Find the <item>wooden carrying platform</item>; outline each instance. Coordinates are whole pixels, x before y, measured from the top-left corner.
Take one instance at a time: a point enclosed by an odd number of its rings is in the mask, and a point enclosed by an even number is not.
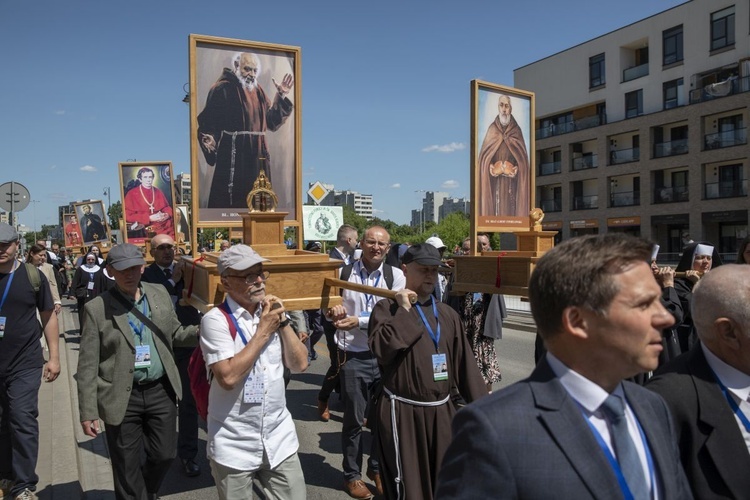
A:
[[[516,234],[518,241],[518,251],[498,251],[484,252],[480,255],[474,256],[455,256],[455,262],[453,292],[475,292],[527,296],[529,280],[536,264],[543,254],[554,246],[554,239],[555,231],[529,231]],[[500,276],[500,287],[496,286],[498,271]]]
[[[338,268],[343,265],[343,261],[330,258],[327,254],[298,250],[288,250],[283,242],[283,228],[285,213],[277,212],[243,214],[244,241],[262,256],[271,261],[263,263],[263,268],[271,273],[266,285],[266,293],[278,296],[284,303],[286,310],[301,310],[323,308],[329,308],[342,303],[338,287],[326,285],[326,278],[338,279]],[[204,313],[224,300],[224,293],[217,267],[219,252],[203,253],[201,259],[195,259],[189,256],[182,256],[185,266],[184,276],[186,284],[184,300]],[[189,298],[186,292],[192,288],[192,293]]]

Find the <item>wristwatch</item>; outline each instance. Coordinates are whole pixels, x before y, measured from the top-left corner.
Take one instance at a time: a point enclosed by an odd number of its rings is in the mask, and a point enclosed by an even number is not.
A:
[[[289,325],[291,321],[291,318],[285,312],[285,319],[279,323],[279,327],[282,328],[283,328]]]

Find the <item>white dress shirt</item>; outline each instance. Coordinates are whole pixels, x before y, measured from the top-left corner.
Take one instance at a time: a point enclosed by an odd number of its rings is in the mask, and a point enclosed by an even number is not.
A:
[[[359,317],[359,326],[349,330],[336,330],[336,341],[339,349],[351,352],[362,352],[369,351],[368,337],[369,314],[382,297],[344,289],[342,299],[347,315]],[[354,283],[380,288],[387,289],[388,287],[382,272],[384,264],[382,262],[379,268],[369,274],[362,261],[356,261],[353,266],[348,281]],[[393,283],[392,290],[397,291],[405,288],[405,276],[401,270],[393,267]]]
[[[616,457],[610,433],[610,427],[604,413],[600,407],[610,394],[597,384],[569,368],[551,353],[547,351],[546,358],[553,371],[570,396],[577,402],[584,416],[597,431],[607,445],[612,456]],[[652,493],[652,498],[657,499],[658,495],[652,483],[652,477],[649,468],[644,444],[640,433],[635,415],[627,401],[621,384],[620,383],[612,393],[622,399],[625,404],[625,413],[629,434],[634,444],[642,466],[644,475],[648,482],[649,488]],[[658,474],[655,469],[652,474]]]
[[[273,469],[297,451],[299,444],[292,416],[286,407],[281,341],[277,331],[265,346],[253,368],[254,374],[263,376],[264,392],[262,403],[243,403],[244,381],[240,382],[231,390],[224,390],[216,380],[212,380],[209,394],[207,456],[223,466],[243,471],[253,471],[259,469],[263,461],[264,450]],[[208,369],[216,362],[233,357],[245,347],[239,332],[232,341],[226,317],[218,308],[213,308],[202,318],[200,330],[200,344]],[[227,296],[227,301],[248,343],[256,332],[260,319],[261,307],[253,315],[237,304],[232,298]]]

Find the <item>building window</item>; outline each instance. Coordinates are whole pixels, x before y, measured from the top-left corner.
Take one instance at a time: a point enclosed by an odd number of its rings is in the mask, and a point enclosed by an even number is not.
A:
[[[735,7],[733,6],[724,9],[711,14],[711,50],[715,50],[734,45],[735,41]]]
[[[680,25],[663,32],[663,65],[669,65],[683,60],[683,27]]]
[[[670,109],[678,106],[684,104],[683,89],[683,78],[679,78],[679,79],[663,83],[663,91],[664,109]]]
[[[598,55],[594,56],[589,59],[590,88],[600,87],[606,83],[605,74],[605,54],[603,53]]]
[[[642,89],[627,93],[625,95],[626,118],[630,118],[641,115],[643,112],[642,101],[643,103]]]

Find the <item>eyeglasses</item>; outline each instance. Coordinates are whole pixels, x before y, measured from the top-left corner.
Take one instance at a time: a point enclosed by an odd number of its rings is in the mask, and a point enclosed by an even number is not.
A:
[[[265,270],[260,273],[252,273],[244,276],[238,275],[227,275],[226,278],[232,278],[243,279],[246,284],[251,285],[255,284],[259,278],[263,282],[267,280],[270,275],[270,271]]]
[[[168,244],[163,244],[156,247],[157,250],[172,250],[175,248],[174,245]]]

